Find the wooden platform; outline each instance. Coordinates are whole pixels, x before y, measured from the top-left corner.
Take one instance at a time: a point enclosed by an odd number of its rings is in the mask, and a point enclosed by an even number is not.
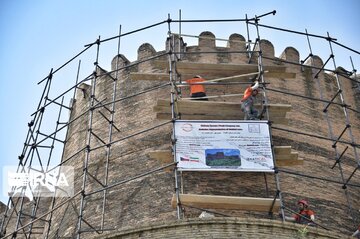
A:
[[[219,77],[224,77],[237,75],[258,72],[258,64],[232,64],[222,63],[218,64],[208,63],[203,63],[185,62],[181,61],[176,63],[176,68],[177,72],[181,75],[183,79],[191,78],[195,75],[200,75],[207,79],[211,79]],[[263,71],[269,71],[264,74],[265,77],[286,78],[296,78],[296,73],[286,72],[286,66],[264,66]],[[166,61],[154,61],[154,66],[160,69],[165,71],[163,72],[168,72],[169,63]]]
[[[175,105],[175,111],[181,114],[181,119],[188,120],[241,120],[244,118],[244,114],[241,110],[241,104],[232,102],[206,101],[184,100],[178,100]],[[268,107],[270,119],[275,124],[288,124],[288,120],[285,115],[291,110],[291,105],[283,104],[269,104]],[[171,113],[170,100],[158,99],[157,104],[153,109],[158,119],[162,119],[171,120]],[[258,110],[261,111],[259,104],[258,106]]]
[[[303,159],[299,159],[298,157],[298,153],[292,150],[290,146],[274,146],[274,150],[276,162],[276,165],[281,167],[284,166],[288,166],[303,165]],[[159,161],[162,164],[169,164],[174,161],[173,160],[173,156],[170,150],[160,150],[156,151],[153,151],[148,154],[149,158]]]
[[[274,151],[276,162],[276,166],[280,167],[289,166],[303,165],[303,159],[300,159],[298,156],[298,152],[292,150],[291,147],[292,146],[274,146]]]
[[[270,198],[243,197],[223,196],[207,195],[185,194],[180,194],[180,201],[182,205],[189,206],[206,209],[214,209],[237,210],[244,210],[265,212],[269,212],[274,199]],[[280,205],[280,200],[276,199],[273,207],[271,211],[275,213],[279,211]],[[174,194],[172,198],[171,204],[173,208],[176,208],[176,195]]]

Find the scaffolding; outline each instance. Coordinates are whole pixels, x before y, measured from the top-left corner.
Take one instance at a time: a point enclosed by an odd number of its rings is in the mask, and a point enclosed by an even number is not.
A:
[[[275,15],[275,11],[250,18],[246,15],[244,19],[188,20],[181,19],[181,10],[178,21],[171,19],[169,14],[166,20],[130,32],[122,33],[120,26],[118,35],[105,39],[98,38],[64,64],[55,70],[51,69],[49,74],[38,83],[45,86],[36,110],[32,115],[32,119],[28,124],[29,129],[19,159],[18,172],[27,172],[37,163],[41,166],[42,172],[48,172],[55,169],[50,167],[53,162],[58,162],[59,158],[54,158],[54,149],[61,151],[61,161],[56,167],[62,166],[74,161],[78,157],[82,158],[80,175],[75,175],[75,181],[81,181],[80,189],[67,199],[59,199],[55,197],[56,191],[50,201],[36,194],[32,195],[33,199],[29,205],[25,191],[26,187],[13,188],[13,192],[21,195],[10,195],[1,225],[0,230],[4,238],[31,237],[41,235],[45,238],[52,238],[51,232],[54,228],[53,221],[54,214],[61,208],[72,207],[76,215],[77,226],[70,236],[78,238],[91,233],[101,234],[113,231],[116,228],[107,227],[105,220],[107,215],[106,207],[110,190],[118,190],[120,186],[166,169],[172,169],[174,173],[175,203],[177,219],[186,217],[184,207],[205,211],[208,209],[185,204],[183,172],[177,168],[176,151],[175,123],[184,116],[179,108],[182,101],[186,100],[182,95],[182,89],[188,86],[182,82],[186,76],[179,73],[184,56],[198,54],[217,54],[217,51],[186,52],[186,47],[182,37],[195,37],[201,39],[209,39],[202,36],[194,36],[182,33],[182,24],[193,23],[208,23],[212,22],[223,23],[233,22],[246,24],[247,36],[245,51],[227,51],[226,54],[247,54],[250,64],[256,65],[256,70],[251,73],[236,74],[205,83],[209,86],[238,86],[251,84],[253,76],[258,77],[262,90],[262,99],[261,106],[263,118],[269,123],[271,143],[274,130],[331,142],[335,153],[332,169],[337,168],[342,181],[307,174],[303,172],[289,170],[277,165],[275,145],[271,144],[275,165],[274,170],[275,194],[265,210],[273,217],[274,206],[278,203],[283,219],[286,211],[293,212],[286,205],[283,192],[280,188],[280,175],[295,175],[305,179],[322,181],[341,186],[345,196],[348,209],[354,228],[359,221],[359,215],[352,204],[350,189],[360,188],[360,184],[352,181],[360,166],[360,160],[358,152],[360,145],[355,139],[350,121],[349,112],[360,114],[358,110],[347,104],[340,78],[347,80],[359,88],[360,82],[357,77],[355,69],[351,58],[352,71],[340,70],[336,64],[333,49],[334,44],[349,51],[353,54],[360,54],[359,52],[341,44],[329,34],[323,36],[291,30],[260,24],[260,20],[271,15]],[[171,155],[173,161],[160,166],[115,182],[109,180],[111,172],[111,157],[114,146],[158,129],[163,129],[172,125],[172,135],[171,139],[172,149]],[[268,95],[271,92],[305,100],[324,103],[323,113],[328,129],[328,136],[272,125],[271,106]],[[117,103],[148,93],[153,93],[160,89],[170,91],[170,119],[157,124],[149,125],[128,135],[122,135],[120,124],[115,116]],[[320,97],[311,97],[297,93],[280,89],[272,88],[266,80],[270,67],[264,64],[264,59],[289,64],[300,68],[305,72],[310,71],[320,93]],[[275,58],[264,55],[260,33],[261,28],[305,36],[309,47],[310,54],[299,63],[285,59]],[[161,52],[130,63],[120,54],[121,38],[162,25],[167,25],[167,48],[165,52]],[[57,73],[91,49],[95,50],[94,72],[83,79],[79,80],[81,60],[78,64],[75,85],[56,96],[51,95],[51,86]],[[150,86],[138,92],[129,94],[119,94],[119,82],[122,72],[126,72],[133,77],[162,80],[167,79],[166,83]],[[86,144],[79,147],[69,155],[64,152],[65,147],[68,147],[69,129],[87,116],[85,129],[86,134]],[[100,45],[117,40],[117,52],[114,70],[106,72],[99,61]],[[321,39],[329,43],[330,56],[320,68],[314,63],[317,59],[313,54],[310,41],[312,38]],[[168,69],[168,73],[142,74],[136,75],[131,69],[158,59],[167,60],[167,65],[162,69]],[[334,74],[337,93],[329,100],[324,95],[319,74],[325,71]],[[335,107],[341,107],[345,124],[341,133],[335,133],[329,113]],[[85,213],[93,195],[101,195],[101,201],[96,203],[101,208],[97,213],[100,219],[96,221],[89,220],[89,213]],[[90,170],[90,166],[97,158],[95,153],[101,150],[105,151],[104,161],[101,169],[104,176],[100,178]],[[343,160],[349,149],[353,150],[355,164],[352,172],[347,176],[343,169]],[[52,131],[48,134],[43,122],[54,107],[58,113]],[[99,81],[110,81],[111,89],[108,94],[110,100],[97,94],[97,89],[100,85]],[[76,98],[80,91],[88,99],[87,105],[76,114],[74,113]],[[98,116],[105,122],[106,134],[99,132],[95,120]],[[269,195],[267,175],[263,172],[267,196]],[[73,97],[70,107],[64,104],[65,97]],[[171,31],[172,24],[179,24],[178,34]],[[250,27],[255,29],[255,41],[251,41]],[[244,76],[246,81],[227,81]],[[86,82],[91,82],[89,91],[83,87]],[[223,216],[229,216],[223,212],[210,211]],[[333,65],[332,70],[325,67],[332,61]],[[217,96],[220,97],[232,97],[240,94]],[[326,229],[329,225],[316,224]],[[349,138],[343,140],[345,132]],[[114,137],[115,132],[122,136]],[[218,41],[225,39],[211,38]],[[70,115],[68,120],[65,111]]]

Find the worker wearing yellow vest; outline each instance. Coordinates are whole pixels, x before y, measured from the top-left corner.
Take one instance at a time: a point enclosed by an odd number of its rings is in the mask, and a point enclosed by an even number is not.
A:
[[[257,120],[259,119],[258,110],[254,108],[254,105],[258,91],[259,84],[258,81],[254,81],[256,82],[254,83],[245,90],[244,95],[241,101],[242,102],[241,107],[241,108],[245,115],[244,116],[244,120]]]
[[[195,100],[201,100],[208,101],[208,98],[206,98],[205,88],[203,84],[201,84],[201,83],[205,82],[205,79],[198,75],[197,75],[190,79],[186,80],[186,81],[190,86],[190,97],[194,99]],[[196,84],[199,83],[200,83],[200,84]]]

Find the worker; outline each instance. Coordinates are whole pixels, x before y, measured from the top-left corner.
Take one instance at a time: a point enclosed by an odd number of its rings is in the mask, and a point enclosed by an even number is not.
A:
[[[360,238],[360,225],[359,225],[357,230],[352,234],[352,237],[355,237]]]
[[[254,108],[254,105],[258,91],[259,84],[258,81],[254,81],[256,82],[254,83],[245,90],[243,97],[241,101],[242,102],[241,107],[241,108],[245,115],[244,116],[244,120],[258,120],[259,118],[258,110]]]
[[[1,238],[5,237],[6,233],[6,229],[2,229],[4,230],[0,231],[0,238]]]
[[[285,220],[295,222],[301,224],[306,224],[312,226],[316,225],[313,223],[315,219],[315,215],[313,211],[308,209],[309,205],[307,201],[303,199],[299,201],[298,200],[299,213],[294,215],[293,217],[289,217],[285,216]]]
[[[186,81],[190,86],[190,97],[195,100],[199,100],[208,101],[208,98],[206,97],[205,88],[203,84],[196,84],[205,82],[205,79],[198,75],[197,75],[190,79],[186,80]]]

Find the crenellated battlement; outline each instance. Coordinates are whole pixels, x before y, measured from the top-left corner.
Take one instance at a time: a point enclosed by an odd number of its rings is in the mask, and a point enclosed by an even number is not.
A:
[[[351,198],[344,198],[344,187],[334,162],[340,161],[343,175],[351,175],[355,162],[356,152],[347,152],[339,161],[339,153],[347,146],[358,146],[358,142],[352,141],[351,135],[343,135],[344,124],[356,139],[360,138],[360,115],[349,110],[358,107],[359,92],[354,89],[355,83],[347,79],[350,73],[341,67],[330,73],[324,68],[322,59],[317,54],[307,58],[305,62],[301,62],[299,50],[291,46],[286,47],[279,56],[275,56],[275,44],[265,39],[249,43],[244,36],[235,32],[226,39],[218,39],[213,32],[205,31],[195,36],[173,34],[165,39],[163,49],[156,50],[149,42],[138,46],[136,60],[130,61],[123,53],[112,58],[110,71],[103,69],[101,63],[96,63],[96,69],[89,78],[76,85],[70,109],[70,116],[65,141],[57,140],[65,144],[61,164],[75,167],[75,192],[79,192],[67,205],[62,198],[54,203],[65,203],[54,213],[43,218],[50,221],[47,228],[41,223],[49,238],[63,238],[81,234],[84,238],[94,238],[97,230],[104,236],[119,235],[123,236],[166,235],[182,230],[191,237],[194,233],[193,226],[204,228],[204,232],[214,227],[222,235],[233,237],[248,236],[256,238],[263,236],[261,230],[274,231],[288,237],[296,236],[299,226],[283,223],[277,215],[280,209],[295,209],[294,201],[304,198],[309,201],[312,209],[316,212],[316,222],[327,227],[328,231],[349,233],[352,221],[348,213],[348,203],[359,207],[360,197],[359,187],[349,186]],[[244,92],[256,80],[261,81],[255,106],[262,115],[265,124],[269,129],[273,167],[267,171],[246,170],[242,171],[182,171],[179,176],[174,159],[176,138],[172,124],[178,120],[216,120],[237,122],[245,118],[240,106]],[[199,74],[208,82],[204,85],[208,101],[191,101],[189,86],[184,81]],[[197,219],[202,211],[212,209],[216,219]],[[190,37],[198,38],[197,45],[188,45],[186,41]],[[191,220],[173,221],[179,215],[177,209],[182,211],[181,217]],[[356,173],[350,183],[360,182],[360,175]],[[310,235],[324,234],[315,228],[310,230]],[[153,230],[140,225],[160,224]],[[80,234],[77,228],[79,221],[83,223]],[[217,41],[226,41],[225,45],[217,45]],[[345,96],[335,97],[342,92],[348,92]],[[354,218],[360,218],[360,213],[354,212]],[[341,118],[346,109],[346,120]],[[253,227],[257,230],[249,232],[249,227]],[[179,194],[174,196],[174,186]],[[248,147],[263,147],[255,144]],[[225,217],[234,217],[229,222]],[[238,223],[244,229],[238,230]],[[234,144],[241,142],[235,138]],[[273,233],[266,236],[271,239]]]
[[[170,42],[174,45],[173,49],[179,53],[199,53],[195,54],[182,55],[182,59],[186,61],[191,61],[211,63],[217,63],[240,64],[249,62],[249,54],[247,51],[247,44],[245,37],[238,33],[234,33],[229,36],[226,47],[216,46],[216,37],[211,31],[205,31],[194,37],[198,38],[198,45],[188,46],[181,37],[179,42],[179,35],[174,35],[174,39],[168,38],[165,42],[165,52],[169,51]],[[250,62],[257,63],[258,52],[261,48],[262,55],[266,58],[262,59],[266,63],[271,64],[279,59],[298,64],[301,64],[299,51],[295,48],[291,46],[286,47],[279,56],[275,56],[275,48],[273,43],[265,39],[261,39],[254,48],[254,43],[250,43],[249,46],[255,51]],[[156,51],[154,47],[149,43],[144,43],[138,48],[137,55],[137,61],[143,61],[158,54],[164,53],[164,50]],[[303,64],[308,65],[312,65],[321,68],[323,64],[323,60],[318,56],[313,56],[312,61],[310,58]],[[151,67],[151,63],[140,63],[138,69],[139,72],[147,72]],[[131,63],[124,55],[121,55],[118,66],[123,67]],[[115,65],[116,57],[112,61],[111,68],[112,72],[116,69]],[[203,53],[201,52],[214,52],[212,53]]]
[[[169,58],[177,63],[172,70],[178,80],[184,80],[198,73],[206,79],[213,79],[257,72],[259,52],[261,49],[262,63],[265,71],[264,78],[268,88],[276,91],[267,90],[268,103],[283,105],[289,104],[293,110],[286,113],[286,120],[280,115],[281,109],[270,110],[270,118],[275,120],[275,124],[285,124],[287,129],[324,135],[328,134],[328,126],[324,122],[324,102],[309,100],[322,97],[330,100],[337,92],[336,77],[323,71],[323,60],[315,54],[304,62],[300,61],[300,52],[292,46],[286,47],[279,56],[275,56],[275,44],[263,38],[255,45],[247,42],[244,36],[235,32],[228,37],[226,47],[215,45],[218,40],[213,32],[205,31],[194,37],[199,39],[197,45],[187,45],[185,38],[175,35],[165,40],[164,49],[156,50],[149,42],[139,46],[136,60],[132,63],[123,55],[116,56],[112,61],[112,71],[121,68],[117,73],[119,93],[122,97],[134,94],[136,96],[117,103],[114,115],[115,121],[121,122],[120,132],[114,132],[113,137],[118,140],[125,135],[135,134],[146,125],[155,125],[171,119],[170,102],[162,99],[169,99],[171,88],[163,88],[141,95],[139,92],[169,81]],[[152,187],[158,189],[155,194],[145,190],[142,182],[132,182],[124,186],[124,191],[116,196],[116,200],[127,202],[127,206],[123,208],[124,212],[118,221],[123,225],[131,225],[135,222],[147,221],[155,212],[163,221],[172,218],[175,213],[169,204],[170,200],[168,181],[173,177],[172,172],[166,171],[145,181]],[[292,145],[287,157],[279,154],[279,159],[290,157],[300,157],[298,161],[279,162],[280,167],[289,167],[293,170],[326,178],[336,173],[329,167],[328,157],[333,157],[332,147],[320,139],[309,139],[304,136],[274,130],[273,141],[276,146]],[[148,155],[162,149],[170,155],[171,141],[170,126],[150,133],[113,148],[114,152],[113,160],[118,170],[126,166],[126,170],[112,176],[114,180],[129,177],[144,169],[141,165],[153,168],[159,164],[158,160],[150,159]],[[257,184],[263,180],[262,175],[251,173],[242,174],[214,172],[196,175],[183,171],[185,191],[201,195],[213,194],[215,192],[220,195],[265,197],[263,188]],[[319,215],[319,223],[330,223],[328,219],[334,210],[343,210],[346,203],[343,199],[342,191],[337,189],[337,185],[320,182],[304,181],[298,187],[294,187],[294,181],[303,179],[299,176],[282,175],[281,182],[285,203],[287,207],[294,201],[304,196],[304,192],[310,192],[305,196],[312,204]],[[214,97],[198,111],[194,106],[186,105],[186,101],[176,103],[176,110],[182,110],[182,118],[193,117],[212,119],[223,119],[226,115],[231,119],[240,119],[240,94],[244,92],[247,85],[242,84],[206,86],[207,95]],[[96,95],[102,99],[110,96],[111,81],[105,74],[98,81]],[[328,118],[335,124],[334,135],[340,135],[343,122],[338,119],[339,109],[332,109]],[[106,122],[99,116],[94,116],[97,121],[93,129],[101,139],[107,135],[100,122]],[[125,191],[137,195],[144,207],[151,208],[150,212],[138,209],[139,201],[131,197]],[[273,194],[276,190],[276,184],[267,181],[268,193]],[[348,220],[347,215],[341,214],[335,224],[342,225]],[[355,97],[351,94],[346,96],[346,102],[352,105],[356,105]],[[198,211],[189,208],[186,212],[188,217],[197,217]],[[189,94],[188,88],[181,88],[181,97],[186,98]],[[346,82],[342,86],[348,91],[353,91],[352,84]],[[234,217],[244,217],[243,212],[230,212]],[[290,92],[294,95],[304,96],[299,98],[282,93]],[[219,184],[217,180],[226,180],[226,186]],[[353,133],[360,135],[357,124]],[[345,160],[350,160],[353,155],[348,154]],[[351,167],[347,165],[345,170],[349,173]],[[250,77],[241,80],[249,83]],[[217,97],[217,96],[235,95],[231,97]],[[360,197],[354,196],[353,203]],[[251,55],[249,49],[254,51]]]

